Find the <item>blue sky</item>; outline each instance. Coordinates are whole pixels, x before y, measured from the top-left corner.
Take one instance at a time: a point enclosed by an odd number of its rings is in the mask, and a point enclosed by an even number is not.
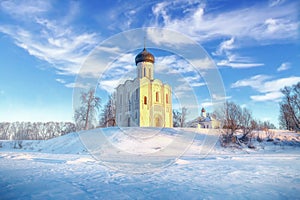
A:
[[[295,1],[276,0],[268,1],[226,1],[222,0],[208,1],[82,1],[35,1],[25,0],[16,1],[0,1],[0,108],[0,121],[72,121],[72,96],[74,87],[85,87],[74,84],[81,67],[95,47],[108,38],[127,30],[145,27],[155,27],[173,30],[186,36],[200,44],[215,63],[223,80],[226,91],[226,98],[252,110],[253,114],[257,119],[268,120],[277,125],[279,108],[278,103],[281,97],[279,90],[285,85],[291,85],[300,81],[299,20],[299,3]],[[200,106],[204,106],[211,112],[211,99],[205,83],[202,78],[196,75],[190,70],[186,61],[178,56],[154,49],[150,51],[156,56],[158,78],[164,79],[163,75],[171,70],[160,66],[167,65],[188,79],[188,83],[195,89],[197,100]],[[111,90],[115,83],[120,81],[121,73],[135,72],[134,57],[140,50],[128,51],[116,60],[114,76],[108,77],[100,85],[103,91]],[[187,96],[188,88],[176,86],[173,91],[177,90],[177,95]],[[171,35],[168,42],[179,43]],[[100,92],[104,102],[107,95]],[[151,37],[146,36],[149,43],[153,41]]]

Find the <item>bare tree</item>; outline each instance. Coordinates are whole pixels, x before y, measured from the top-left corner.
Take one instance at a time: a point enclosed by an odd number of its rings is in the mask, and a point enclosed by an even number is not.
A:
[[[182,107],[181,112],[180,127],[184,127],[186,122],[188,111],[186,107]]]
[[[81,95],[81,105],[80,107],[76,109],[74,116],[77,128],[80,130],[85,129],[83,130],[88,130],[88,129],[93,127],[93,122],[95,119],[95,115],[97,110],[99,110],[100,106],[100,102],[101,102],[100,98],[95,96],[95,92],[92,88],[88,90],[90,91],[84,92]]]
[[[248,148],[255,148],[255,147],[252,142],[252,138],[256,137],[253,131],[258,128],[258,123],[253,119],[251,111],[246,108],[244,108],[243,107],[240,121],[240,125],[243,132],[242,136],[239,138],[237,138],[237,141],[242,143],[247,144]]]
[[[113,95],[110,95],[107,102],[102,111],[101,116],[100,125],[105,127],[114,126],[116,125],[116,119],[115,121],[116,115],[116,109],[114,101]]]
[[[267,141],[271,141],[273,140],[274,132],[269,129],[276,129],[275,125],[271,123],[268,121],[258,121],[257,128],[260,131],[262,131],[267,139]],[[257,138],[257,139],[259,142],[263,141],[263,137],[260,137],[259,132]]]
[[[240,140],[246,142],[248,138],[249,139],[251,140],[252,136],[252,131],[258,127],[257,122],[253,119],[252,114],[247,108],[243,108],[242,110],[240,122],[240,125],[243,131],[243,134]]]
[[[171,111],[173,112],[173,127],[179,127],[180,126],[181,118],[181,113],[177,110],[175,110]]]
[[[231,138],[235,132],[240,128],[241,128],[240,123],[242,117],[242,111],[241,107],[233,102],[228,102],[228,101],[220,108],[221,109],[214,112],[214,113],[221,122],[222,127],[227,130],[226,132]]]
[[[174,110],[173,111],[173,127],[184,127],[186,123],[188,111],[186,107],[182,107],[181,110],[182,111]]]
[[[252,131],[255,125],[254,121],[252,118],[251,112],[247,109],[246,108],[242,109],[239,105],[234,103],[235,102],[229,102],[227,101],[220,109],[214,112],[215,115],[221,123],[221,127],[223,128],[223,133],[220,138],[220,141],[223,146],[225,146],[231,143],[241,144],[236,134],[238,129],[242,129],[243,130],[243,134],[240,140],[244,141],[247,137]]]
[[[283,129],[291,130],[294,129],[295,125],[295,122],[293,120],[291,115],[289,111],[289,107],[288,105],[284,103],[280,103],[280,107],[279,122],[280,128]]]
[[[298,131],[300,130],[300,82],[298,82],[298,83],[290,87],[284,87],[281,91],[284,95],[282,100],[280,103],[280,111],[279,122],[282,128],[291,129]]]
[[[8,140],[9,138],[9,133],[10,123],[8,122],[3,122],[1,123],[0,124],[0,135],[1,135],[0,139],[3,140]]]

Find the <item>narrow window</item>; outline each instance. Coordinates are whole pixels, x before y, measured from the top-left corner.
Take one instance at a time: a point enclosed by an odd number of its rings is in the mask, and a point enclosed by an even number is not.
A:
[[[146,75],[146,68],[144,68],[144,78]]]
[[[151,75],[151,72],[149,67],[149,75],[148,75],[150,79]]]
[[[168,94],[166,94],[166,103],[168,104],[169,103]]]
[[[129,111],[131,111],[131,103],[129,99],[128,103]]]
[[[160,93],[156,92],[156,102],[159,102],[159,94]]]
[[[144,96],[144,104],[147,105],[147,98],[148,97]]]
[[[136,100],[138,100],[138,90],[137,88],[135,92],[136,94]]]

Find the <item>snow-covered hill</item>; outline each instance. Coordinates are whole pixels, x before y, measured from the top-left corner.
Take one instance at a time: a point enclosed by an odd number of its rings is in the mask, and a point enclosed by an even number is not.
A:
[[[213,129],[181,128],[130,128],[126,127],[122,128],[114,128],[109,128],[97,129],[86,132],[86,131],[71,133],[55,138],[47,140],[36,140],[12,141],[0,140],[0,151],[21,151],[38,152],[62,154],[87,154],[89,150],[94,150],[88,147],[90,145],[96,145],[96,147],[101,147],[101,145],[105,145],[110,144],[121,152],[122,151],[133,154],[143,155],[152,154],[167,148],[175,141],[181,143],[180,145],[172,146],[172,148],[177,148],[176,151],[183,151],[189,154],[197,154],[202,148],[202,153],[204,153],[203,149],[206,147],[211,149],[204,151],[207,153],[211,152],[216,153],[221,153],[227,150],[220,147],[218,142],[219,132]],[[254,146],[256,147],[256,151],[261,150],[277,150],[290,148],[300,147],[300,135],[294,132],[282,130],[270,130],[272,140],[268,140],[268,134],[262,131],[258,133],[263,142],[254,141]],[[102,147],[102,153],[110,150]],[[250,149],[243,149],[248,151]],[[94,144],[88,144],[92,142]]]
[[[109,128],[105,129],[98,129],[86,132],[72,133],[56,138],[44,141],[0,141],[0,199],[221,199],[251,199],[255,198],[264,199],[299,199],[300,187],[300,138],[298,134],[286,131],[273,131],[272,140],[254,143],[257,149],[239,148],[223,148],[218,144],[218,133],[204,133],[209,130],[185,129],[128,128],[127,128]],[[268,137],[262,132],[260,138]],[[149,167],[155,167],[154,171],[149,171]]]
[[[17,151],[38,152],[50,153],[69,154],[82,154],[87,152],[85,147],[82,144],[78,135],[78,133],[70,133],[56,138],[55,138],[47,140],[35,140],[7,141],[3,141],[5,140],[0,141],[0,151],[11,151],[9,150]]]

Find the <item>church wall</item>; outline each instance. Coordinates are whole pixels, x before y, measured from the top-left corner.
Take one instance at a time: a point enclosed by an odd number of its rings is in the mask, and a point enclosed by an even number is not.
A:
[[[138,78],[133,80],[128,80],[123,84],[119,85],[117,88],[116,103],[117,101],[116,112],[116,121],[118,126],[139,126],[139,103],[138,99],[136,95],[136,91],[139,95],[139,82]]]
[[[172,104],[172,93],[171,89],[169,85],[164,85],[164,95],[165,99],[164,97],[165,107],[165,126],[168,127],[173,127]]]
[[[155,127],[156,126],[160,127],[161,126],[165,126],[165,116],[164,111],[165,113],[164,104],[164,94],[163,85],[161,81],[157,79],[155,79],[152,83],[151,88],[152,86],[152,100],[153,104],[150,111],[151,112],[151,116],[153,116],[151,120],[151,125]]]
[[[132,81],[127,81],[117,87],[117,96],[116,117],[116,121],[118,126],[130,126],[153,127],[158,126],[171,127],[173,126],[172,111],[172,94],[170,86],[163,84],[160,80],[156,79],[152,81],[145,77],[141,79],[135,79]],[[146,96],[146,102],[144,101]],[[168,101],[167,98],[167,94],[168,96]]]
[[[153,125],[151,123],[150,114],[150,110],[152,103],[152,96],[150,80],[146,78],[142,78],[140,81],[140,126],[142,127],[149,126]]]

